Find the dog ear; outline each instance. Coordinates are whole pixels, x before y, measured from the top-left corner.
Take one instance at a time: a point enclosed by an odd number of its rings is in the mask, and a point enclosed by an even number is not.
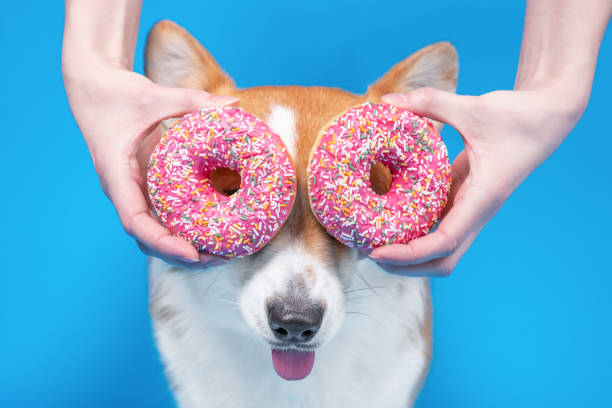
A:
[[[198,88],[214,94],[223,95],[229,94],[236,90],[235,85],[231,78],[224,72],[216,61],[206,49],[192,36],[186,30],[169,20],[163,20],[154,25],[147,38],[145,52],[145,75],[155,83],[169,87]]]
[[[458,70],[458,57],[455,49],[449,42],[439,42],[423,48],[394,66],[381,78],[377,82],[370,86],[366,94],[367,100],[378,103],[384,94],[394,93],[404,93],[422,87],[431,87],[455,93],[456,89]],[[442,124],[434,121],[437,129],[441,130]]]

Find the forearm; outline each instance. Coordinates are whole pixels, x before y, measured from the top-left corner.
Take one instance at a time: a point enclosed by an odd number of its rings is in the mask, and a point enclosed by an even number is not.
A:
[[[527,0],[525,24],[520,56],[515,85],[516,90],[526,90],[556,87],[563,88],[564,98],[574,103],[576,110],[582,113],[588,101],[600,45],[612,12],[612,0]]]
[[[66,10],[62,57],[64,75],[75,66],[92,63],[104,64],[131,70],[132,68],[142,2],[141,0],[66,0],[65,8]]]

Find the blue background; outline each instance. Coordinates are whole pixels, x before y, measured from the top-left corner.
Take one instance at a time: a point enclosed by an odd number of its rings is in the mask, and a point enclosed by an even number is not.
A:
[[[113,208],[102,193],[87,150],[71,115],[64,92],[60,69],[63,8],[57,1],[4,2],[1,20],[3,94],[0,103],[5,116],[0,161],[2,223],[0,301],[0,407],[167,407],[173,405],[152,338],[148,314],[145,258],[122,229]],[[612,406],[611,349],[612,272],[610,203],[612,182],[609,160],[612,141],[608,124],[612,86],[612,37],[609,32],[602,45],[590,104],[579,124],[557,152],[514,193],[497,216],[487,225],[450,278],[434,281],[434,360],[418,407]],[[154,22],[165,17],[177,21],[201,40],[241,87],[265,84],[330,85],[360,93],[391,66],[420,47],[439,40],[451,40],[460,55],[459,93],[474,94],[512,87],[519,53],[524,9],[522,1],[439,1],[427,2],[299,2],[296,7],[285,1],[214,4],[200,1],[144,1],[135,68],[142,73],[144,36]],[[443,134],[453,156],[462,148],[458,134],[447,126]]]

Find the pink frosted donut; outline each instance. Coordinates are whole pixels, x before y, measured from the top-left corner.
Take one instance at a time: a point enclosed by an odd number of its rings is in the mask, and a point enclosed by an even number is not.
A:
[[[150,199],[162,223],[175,235],[191,242],[199,251],[228,257],[249,255],[260,249],[275,235],[289,215],[295,198],[296,184],[295,168],[286,148],[278,135],[259,119],[237,107],[216,107],[194,112],[176,121],[163,136],[151,156],[147,177]],[[241,177],[240,188],[229,197],[214,190],[209,177],[210,172],[219,168],[234,169]]]
[[[439,218],[446,203],[451,184],[450,167],[446,147],[431,122],[404,109],[390,105],[366,103],[352,108],[332,121],[322,130],[312,151],[308,172],[308,184],[311,206],[315,215],[328,232],[347,246],[358,248],[374,248],[394,243],[404,243],[426,234]],[[390,189],[384,195],[378,195],[372,190],[370,182],[370,169],[374,162],[382,163],[390,170],[392,177]]]

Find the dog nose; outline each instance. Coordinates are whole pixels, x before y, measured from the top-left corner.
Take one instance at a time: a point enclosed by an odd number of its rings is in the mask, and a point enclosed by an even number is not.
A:
[[[320,328],[322,322],[323,312],[323,308],[319,305],[310,305],[298,311],[289,309],[283,302],[271,302],[268,307],[268,315],[269,325],[275,337],[279,340],[291,342],[306,342],[312,339],[316,334]]]

